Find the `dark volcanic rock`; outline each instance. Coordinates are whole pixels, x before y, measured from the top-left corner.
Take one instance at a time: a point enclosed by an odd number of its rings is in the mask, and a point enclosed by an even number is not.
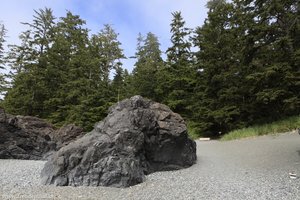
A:
[[[0,113],[0,159],[29,159],[38,160],[42,159],[45,153],[52,151],[56,149],[56,145],[54,141],[51,141],[50,133],[54,132],[54,127],[46,122],[42,120],[35,117],[23,116],[15,116],[7,114],[1,108]]]
[[[57,147],[57,149],[59,149],[63,146],[65,146],[81,137],[85,134],[83,129],[74,125],[75,124],[71,124],[62,127],[54,132],[52,135],[54,141],[56,141]]]
[[[108,116],[102,121],[96,124],[93,131],[64,147],[54,154],[44,167],[41,175],[43,184],[53,184],[59,186],[64,186],[68,185],[73,186],[102,186],[125,187],[140,183],[144,180],[145,175],[156,171],[182,169],[193,165],[196,161],[196,143],[188,138],[186,125],[183,119],[177,114],[172,112],[167,106],[144,99],[139,96],[135,96],[130,99],[124,100],[111,107]]]
[[[15,116],[6,114],[4,110],[0,108],[0,159],[20,159],[39,160],[44,159],[48,156],[53,152],[57,150],[62,146],[66,145],[77,138],[84,134],[83,130],[73,125],[69,125],[56,130],[54,126],[48,123],[41,119],[35,117],[25,116]]]

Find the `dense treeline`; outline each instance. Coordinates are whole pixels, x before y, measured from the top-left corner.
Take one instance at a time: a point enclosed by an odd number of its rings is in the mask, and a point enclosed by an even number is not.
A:
[[[244,1],[234,0],[229,3],[224,0],[212,0],[207,3],[209,11],[203,26],[192,29],[186,27],[180,12],[174,12],[171,24],[171,46],[166,50],[167,59],[163,60],[157,36],[150,32],[145,36],[138,34],[135,69],[130,73],[123,67],[121,60],[125,58],[118,35],[110,25],[105,25],[98,34],[90,35],[88,30],[84,28],[85,21],[68,11],[65,17],[56,19],[49,8],[37,10],[31,23],[24,23],[29,29],[20,35],[21,45],[9,45],[9,52],[5,53],[3,48],[6,32],[4,26],[0,26],[0,69],[9,66],[14,73],[6,74],[9,78],[5,80],[4,75],[0,75],[0,92],[5,92],[5,97],[1,104],[9,112],[13,114],[32,115],[47,119],[59,126],[66,123],[74,123],[90,131],[95,122],[105,117],[108,107],[119,100],[137,94],[166,104],[186,118],[200,134],[214,136],[238,128],[271,121],[300,113],[300,3],[296,0],[250,0]]]

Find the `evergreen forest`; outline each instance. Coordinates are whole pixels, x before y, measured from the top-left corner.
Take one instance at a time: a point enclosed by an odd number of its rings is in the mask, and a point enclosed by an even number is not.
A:
[[[17,115],[28,115],[42,118],[58,126],[73,123],[90,131],[95,123],[101,120],[107,115],[108,109],[111,105],[125,98],[138,95],[166,104],[174,111],[180,114],[196,131],[199,136],[217,136],[239,128],[271,122],[300,114],[300,0],[233,0],[229,2],[224,0],[210,0],[207,4],[208,11],[206,20],[200,27],[187,27],[180,11],[170,13],[173,21],[170,21],[171,43],[166,52],[161,52],[159,38],[152,32],[137,35],[136,52],[134,56],[136,60],[133,71],[129,72],[122,62],[128,55],[124,55],[118,36],[112,25],[107,24],[95,35],[85,28],[85,20],[67,10],[64,17],[56,17],[50,8],[33,10],[33,21],[22,24],[28,29],[20,34],[21,43],[17,45],[6,44],[5,40],[9,33],[4,26],[4,22],[0,24],[0,90],[1,96],[0,105],[9,113]]]

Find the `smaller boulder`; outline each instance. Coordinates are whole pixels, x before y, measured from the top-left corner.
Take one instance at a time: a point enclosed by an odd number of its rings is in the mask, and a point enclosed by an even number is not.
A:
[[[42,120],[35,117],[23,116],[15,116],[6,114],[3,108],[0,112],[0,159],[21,159],[38,160],[43,159],[44,155],[45,154],[50,151],[54,151],[56,148],[56,143],[51,140],[51,133],[54,131],[54,127],[50,124]]]
[[[57,129],[51,124],[43,120],[36,117],[26,116],[16,116],[8,114],[2,109],[0,109],[0,159],[17,159],[40,160],[46,160],[54,152],[60,149],[61,147],[66,145],[80,137],[84,135],[84,131],[80,128],[73,125],[68,125],[61,128]]]

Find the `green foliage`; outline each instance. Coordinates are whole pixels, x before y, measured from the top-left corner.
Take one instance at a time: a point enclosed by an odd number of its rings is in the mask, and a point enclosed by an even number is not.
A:
[[[191,104],[190,97],[192,95],[195,82],[195,78],[196,70],[192,64],[192,54],[190,49],[192,45],[190,38],[191,30],[185,27],[185,22],[182,17],[180,12],[173,12],[173,19],[171,25],[171,34],[172,32],[171,40],[172,46],[167,49],[167,61],[166,65],[162,69],[160,73],[161,76],[160,79],[165,79],[160,84],[159,90],[165,95],[162,101],[171,107],[174,111],[186,116],[190,113],[188,106]]]
[[[132,78],[131,82],[134,95],[135,94],[141,95],[150,99],[158,101],[161,100],[161,96],[157,93],[158,83],[159,79],[158,78],[160,69],[163,67],[163,61],[161,57],[161,50],[159,49],[160,43],[159,45],[158,39],[153,33],[149,32],[145,39],[140,33],[137,41],[138,41],[136,54],[137,62],[135,63],[135,67],[132,73]]]
[[[117,35],[109,25],[105,25],[103,29],[97,34],[89,38],[88,30],[84,28],[85,22],[77,15],[67,12],[65,17],[62,17],[56,22],[51,10],[46,8],[35,11],[34,19],[32,23],[24,23],[29,29],[20,35],[22,42],[20,46],[14,45],[10,48],[9,59],[11,67],[14,71],[12,77],[12,87],[6,95],[3,104],[7,112],[14,114],[30,115],[45,118],[58,126],[71,123],[81,126],[87,130],[90,130],[95,122],[100,121],[106,114],[108,108],[112,103],[117,101],[117,93],[115,87],[120,87],[120,83],[116,81],[112,84],[108,77],[112,69],[119,70],[121,65],[119,59],[124,58],[120,44],[117,39]]]
[[[112,69],[116,70],[116,69],[123,64],[120,61],[120,59],[125,58],[120,47],[121,43],[117,40],[118,35],[109,24],[105,24],[103,29],[96,35],[93,35],[92,38],[93,48],[95,48],[94,52],[97,54],[95,55],[99,60],[101,75],[103,77],[99,77],[105,82],[108,83],[109,79],[109,74]]]
[[[295,34],[298,30],[297,9],[300,5],[295,1],[251,1],[237,1],[229,3],[222,1],[212,1],[208,2],[209,8],[208,17],[202,27],[197,28],[194,43],[199,47],[200,51],[196,53],[197,61],[196,65],[199,71],[194,98],[195,105],[190,105],[194,111],[192,120],[199,123],[198,127],[204,133],[215,136],[219,132],[225,133],[231,130],[259,123],[269,122],[300,113],[299,96],[300,92],[299,81],[299,64],[296,68],[295,56],[299,47],[296,41]]]
[[[171,29],[171,34],[172,32],[171,38],[172,46],[168,48],[167,53],[168,58],[168,62],[172,65],[172,64],[176,65],[181,64],[187,64],[191,57],[190,49],[192,45],[189,41],[189,36],[191,32],[191,30],[190,29],[185,27],[185,22],[181,15],[181,12],[173,12],[172,15],[173,17],[171,25],[170,23]]]
[[[243,70],[240,66],[239,62],[240,50],[240,42],[237,36],[239,35],[241,31],[234,28],[231,17],[234,10],[231,4],[220,1],[211,8],[208,14],[208,18],[203,26],[198,28],[194,40],[200,50],[200,51],[196,53],[197,61],[196,65],[198,69],[197,84],[195,88],[194,105],[192,105],[194,111],[196,111],[194,115],[194,121],[200,121],[199,128],[209,136],[215,135],[221,132],[225,132],[233,128],[233,123],[237,126],[235,119],[240,116],[241,110],[239,104],[243,102],[244,88],[236,86],[243,86]]]
[[[198,124],[194,122],[190,121],[187,121],[187,126],[188,134],[190,138],[195,140],[196,139],[200,137],[201,137],[201,133],[199,133],[199,131],[197,127],[198,127]]]
[[[16,72],[11,75],[12,83],[13,87],[9,89],[5,97],[4,106],[8,112],[15,114],[30,115],[41,117],[45,117],[44,112],[44,106],[43,104],[48,95],[48,91],[46,79],[47,75],[46,71],[47,65],[46,58],[49,47],[52,42],[54,18],[50,9],[35,11],[33,23],[23,23],[30,28],[21,34],[20,38],[22,42],[21,45],[11,45],[8,57],[10,68]]]
[[[0,94],[1,95],[5,95],[4,94],[7,89],[7,83],[5,79],[5,77],[2,71],[3,70],[5,69],[5,65],[4,50],[4,46],[6,34],[7,30],[6,30],[4,25],[0,23]],[[0,96],[0,100],[1,102],[2,97]]]
[[[65,17],[61,17],[55,28],[56,33],[53,45],[49,53],[51,67],[57,78],[55,82],[57,89],[53,91],[50,98],[45,101],[45,103],[49,110],[49,115],[46,117],[55,123],[62,124],[67,123],[72,121],[76,124],[80,124],[80,120],[78,110],[78,106],[80,106],[82,98],[88,94],[88,87],[89,82],[88,78],[89,64],[90,58],[86,44],[88,43],[88,30],[83,28],[85,21],[81,19],[78,15],[74,15],[68,11]]]
[[[273,122],[268,124],[253,126],[246,128],[235,130],[230,132],[222,137],[221,140],[225,141],[251,137],[254,137],[262,135],[289,132],[294,130],[300,127],[300,117],[298,116],[293,116],[295,117],[290,117],[286,119],[278,121]]]
[[[67,12],[65,17],[55,18],[50,8],[35,10],[32,22],[24,24],[28,29],[20,34],[21,45],[9,45],[10,49],[8,53],[3,52],[6,32],[4,26],[0,25],[0,69],[9,66],[14,73],[9,74],[10,84],[5,83],[4,75],[0,74],[0,93],[6,92],[4,101],[0,103],[9,113],[42,117],[59,126],[69,123],[74,123],[90,131],[94,123],[104,118],[110,105],[125,98],[138,94],[156,101],[164,103],[180,114],[189,122],[188,127],[192,137],[203,136],[215,137],[233,130],[257,124],[262,124],[300,114],[300,36],[299,2],[295,0],[262,1],[258,0],[240,1],[211,0],[207,2],[208,16],[203,25],[193,30],[185,27],[185,22],[180,12],[172,12],[171,33],[171,45],[166,52],[167,59],[164,61],[157,36],[150,32],[146,36],[138,35],[135,68],[131,74],[122,68],[121,59],[125,59],[117,34],[111,26],[106,24],[97,34],[90,35],[85,26],[85,21],[77,15]],[[12,87],[7,89],[7,84]],[[271,126],[265,126],[272,130]]]

